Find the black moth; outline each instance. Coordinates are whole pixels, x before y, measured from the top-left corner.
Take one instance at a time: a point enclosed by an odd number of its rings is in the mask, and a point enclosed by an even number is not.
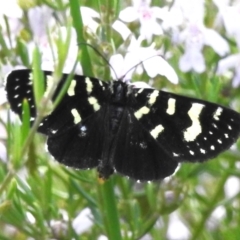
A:
[[[172,174],[180,162],[201,162],[214,157],[231,146],[238,139],[240,132],[240,114],[232,110],[219,105],[201,100],[181,96],[166,92],[148,88],[135,88],[121,81],[115,81],[107,83],[94,78],[74,75],[68,90],[60,103],[54,111],[43,119],[39,126],[38,131],[43,134],[47,135],[47,144],[49,152],[56,160],[65,165],[80,169],[97,168],[100,178],[107,179],[114,171],[134,179],[144,181],[162,179]],[[31,70],[17,70],[11,72],[7,77],[6,90],[11,109],[21,117],[23,100],[27,99],[29,103],[31,116],[30,122],[33,123],[36,116],[36,111],[31,78]],[[64,74],[52,100],[54,101],[68,75]],[[46,89],[49,83],[47,79],[51,72],[44,72]]]

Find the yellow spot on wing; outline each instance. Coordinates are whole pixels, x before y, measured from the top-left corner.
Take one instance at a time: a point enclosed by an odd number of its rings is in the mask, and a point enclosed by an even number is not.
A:
[[[164,129],[164,128],[161,124],[157,126],[150,132],[150,133],[154,139],[158,139],[157,138],[159,135]]]
[[[140,119],[144,114],[148,114],[150,110],[150,109],[145,106],[139,109],[139,110],[134,113],[135,117],[138,119]]]
[[[154,103],[155,103],[157,98],[159,94],[159,91],[158,90],[154,90],[150,96],[148,102],[151,107]]]
[[[86,77],[85,79],[87,91],[89,93],[91,93],[93,88],[93,84],[89,77]]]
[[[81,118],[77,110],[78,109],[72,109],[71,112],[73,116],[74,120],[75,125],[76,124],[80,122],[81,120]]]
[[[93,106],[94,111],[98,111],[100,109],[100,105],[98,104],[98,100],[94,97],[89,97],[88,99],[89,103]]]
[[[170,115],[173,115],[175,112],[175,107],[176,99],[172,98],[169,98],[168,103],[168,107],[166,112]]]
[[[200,124],[199,117],[201,112],[204,106],[203,104],[195,103],[193,103],[192,106],[188,112],[188,114],[192,122],[192,125],[185,130],[184,133],[184,138],[187,142],[192,141],[194,141],[197,137],[202,131],[201,122]]]
[[[67,92],[69,96],[73,96],[75,94],[74,90],[76,85],[76,80],[73,79],[71,82]]]

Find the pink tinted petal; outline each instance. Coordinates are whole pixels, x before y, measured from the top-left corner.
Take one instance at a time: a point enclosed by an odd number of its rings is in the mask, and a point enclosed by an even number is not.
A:
[[[229,51],[229,46],[227,41],[219,34],[214,30],[205,28],[203,31],[204,35],[205,44],[211,46],[214,50],[217,53],[221,56],[222,56],[226,55]]]
[[[125,10],[120,11],[119,15],[119,19],[120,19],[125,22],[130,23],[128,22],[132,22],[138,19],[138,14],[135,8],[133,7],[128,7],[124,9]]]

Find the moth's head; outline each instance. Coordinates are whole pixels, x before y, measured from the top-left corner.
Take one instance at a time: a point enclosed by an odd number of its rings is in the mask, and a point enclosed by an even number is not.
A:
[[[127,98],[128,90],[128,85],[125,83],[121,81],[113,81],[111,84],[110,90],[111,92],[111,100],[116,103],[125,103]]]

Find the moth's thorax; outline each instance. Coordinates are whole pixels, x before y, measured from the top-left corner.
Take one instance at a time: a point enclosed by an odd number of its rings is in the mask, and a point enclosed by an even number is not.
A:
[[[118,130],[122,117],[124,110],[127,104],[129,92],[129,85],[126,84],[126,83],[119,81],[114,81],[110,86],[110,102],[109,106],[110,118],[110,131],[112,134],[116,134]]]
[[[121,81],[114,81],[110,86],[110,94],[111,94],[110,98],[110,102],[115,105],[115,104],[121,106],[122,106],[126,105],[128,98],[128,97],[130,90],[130,86],[125,83]]]

